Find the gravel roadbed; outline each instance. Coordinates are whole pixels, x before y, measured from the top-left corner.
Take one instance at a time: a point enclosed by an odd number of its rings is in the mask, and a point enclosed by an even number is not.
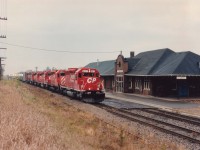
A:
[[[118,128],[122,128],[126,131],[130,133],[133,133],[138,135],[142,138],[145,138],[146,136],[158,139],[158,140],[163,141],[169,142],[179,146],[181,148],[179,149],[184,149],[195,150],[200,148],[200,145],[196,144],[193,144],[179,138],[166,134],[154,129],[140,124],[136,122],[132,122],[122,118],[116,116],[111,114],[104,110],[99,108],[94,105],[85,103],[82,102],[77,100],[71,99],[67,97],[55,94],[55,96],[57,96],[64,99],[65,101],[65,103],[69,104],[78,109],[80,109],[83,111],[91,113],[100,119],[109,124],[113,126]],[[182,126],[187,126],[186,124],[182,123],[177,123],[177,125],[182,124]],[[199,127],[195,128],[193,129],[199,131]],[[159,119],[161,120],[164,118],[160,117]],[[171,121],[169,120],[168,120],[169,122]]]

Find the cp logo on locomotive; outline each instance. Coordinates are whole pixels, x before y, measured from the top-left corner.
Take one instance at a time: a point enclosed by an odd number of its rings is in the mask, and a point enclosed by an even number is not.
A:
[[[87,81],[87,83],[94,83],[96,80],[96,78],[88,78]]]

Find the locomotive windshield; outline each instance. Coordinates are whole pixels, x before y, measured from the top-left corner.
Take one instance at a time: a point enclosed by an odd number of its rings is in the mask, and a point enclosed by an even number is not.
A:
[[[94,77],[94,73],[83,73],[83,76],[90,77]]]
[[[78,78],[87,77],[100,77],[99,72],[98,72],[94,70],[85,70],[87,69],[83,70],[82,71],[78,73]]]
[[[56,72],[49,72],[48,75],[50,76],[54,74]]]
[[[59,74],[62,76],[65,76],[65,73],[64,72]]]

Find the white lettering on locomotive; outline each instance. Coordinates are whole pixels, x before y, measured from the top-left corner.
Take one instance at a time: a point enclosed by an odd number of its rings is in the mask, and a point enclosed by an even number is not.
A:
[[[95,73],[95,70],[91,70],[91,73]]]
[[[82,72],[87,73],[89,71],[87,70],[82,70]]]
[[[94,83],[96,80],[96,78],[88,78],[87,81],[87,83]]]

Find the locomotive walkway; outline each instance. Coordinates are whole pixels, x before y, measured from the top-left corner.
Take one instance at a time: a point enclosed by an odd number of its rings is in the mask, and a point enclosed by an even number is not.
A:
[[[184,100],[186,99],[167,98],[162,98],[150,96],[144,96],[135,94],[121,93],[111,93],[107,92],[106,94],[106,98],[113,99],[115,99],[130,102],[144,105],[148,106],[153,107],[164,109],[173,110],[173,109],[180,110],[180,111],[183,109],[193,109],[199,108],[200,110],[200,103],[192,103],[189,101],[194,99],[190,99]],[[199,113],[194,113],[198,115],[194,115],[193,113],[193,116],[200,117]],[[188,115],[190,115],[189,113]]]

